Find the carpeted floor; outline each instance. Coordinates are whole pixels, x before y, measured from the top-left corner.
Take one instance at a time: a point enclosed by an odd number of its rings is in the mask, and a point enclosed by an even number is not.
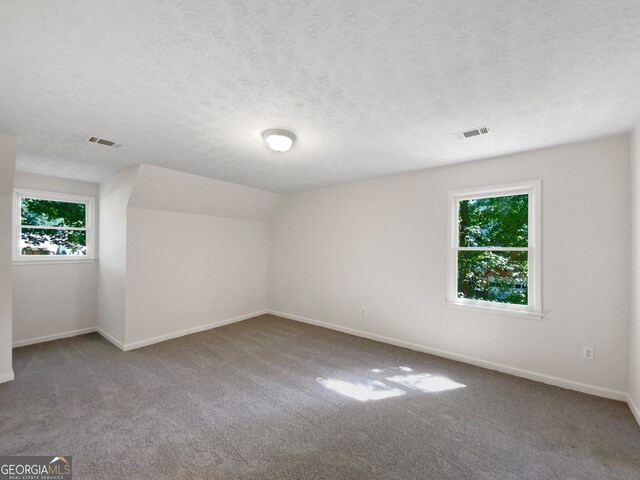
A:
[[[74,479],[207,479],[536,479],[640,479],[640,429],[625,404],[554,387],[276,317],[264,316],[129,352],[121,352],[95,333],[14,350],[16,381],[0,385],[0,455],[73,455]]]

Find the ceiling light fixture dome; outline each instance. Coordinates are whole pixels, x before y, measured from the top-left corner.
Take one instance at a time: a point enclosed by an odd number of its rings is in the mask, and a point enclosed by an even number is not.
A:
[[[289,150],[292,146],[295,140],[295,135],[291,132],[285,130],[277,129],[271,129],[263,132],[262,136],[268,145],[271,149],[277,152],[285,152]]]

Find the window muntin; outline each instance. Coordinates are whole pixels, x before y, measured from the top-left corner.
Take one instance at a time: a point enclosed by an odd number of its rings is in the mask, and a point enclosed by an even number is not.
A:
[[[540,234],[539,217],[540,201],[538,192],[540,181],[454,192],[450,192],[450,238],[451,248],[447,302],[460,305],[499,309],[540,314],[541,309],[540,294],[540,258],[539,254]]]
[[[92,197],[22,190],[15,190],[15,201],[14,260],[23,261],[78,260],[95,258],[94,250],[93,217],[94,201]]]

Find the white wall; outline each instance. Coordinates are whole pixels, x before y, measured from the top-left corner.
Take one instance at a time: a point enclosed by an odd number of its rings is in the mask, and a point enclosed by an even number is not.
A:
[[[640,126],[633,133],[632,138],[631,161],[631,243],[632,247],[631,256],[631,322],[629,336],[630,340],[629,345],[629,403],[639,423],[640,423]]]
[[[214,217],[130,208],[128,212],[127,283],[127,318],[126,339],[127,345],[157,337],[261,312],[267,308],[268,225],[266,221]]]
[[[134,166],[119,173],[101,182],[99,190],[100,194],[99,223],[98,233],[100,250],[99,255],[98,304],[98,326],[102,334],[121,347],[125,340],[126,271],[127,253],[126,249],[127,235],[127,217],[126,212],[129,199],[138,171],[138,166]]]
[[[126,310],[126,349],[135,348],[159,339],[208,327],[217,324],[262,313],[267,307],[268,220],[282,196],[269,192],[147,165],[141,165],[132,192],[127,213]]]
[[[97,325],[97,290],[98,262],[80,263],[57,263],[31,263],[13,264],[13,345],[21,345],[43,341],[50,337],[56,337],[93,328]],[[45,191],[92,196],[96,198],[96,210],[98,206],[98,184],[24,173],[15,172],[14,187]]]
[[[617,398],[626,398],[627,384],[629,294],[627,286],[629,271],[629,139],[625,135],[442,168],[289,195],[283,200],[270,225],[269,305],[272,310],[302,319],[324,322],[335,327],[402,341],[443,354],[537,379]],[[446,308],[447,190],[529,180],[542,179],[543,227],[543,306],[546,316],[539,321]],[[595,360],[585,360],[581,354],[584,344],[595,348]],[[369,309],[366,318],[360,315],[361,307]]]
[[[0,383],[14,379],[12,364],[12,270],[11,266],[12,260],[12,196],[16,149],[16,137],[0,133]]]

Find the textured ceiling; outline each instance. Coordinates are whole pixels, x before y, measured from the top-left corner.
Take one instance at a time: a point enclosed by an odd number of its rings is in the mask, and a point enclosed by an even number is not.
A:
[[[167,0],[51,1],[2,0],[0,7],[0,131],[18,135],[18,170],[96,182],[135,162],[151,164],[279,192],[287,192],[520,151],[627,131],[640,122],[640,4],[637,0],[439,1]],[[299,139],[289,153],[277,154],[267,149],[260,132],[273,127],[291,129]],[[450,134],[483,125],[490,126],[490,134],[462,141]],[[85,142],[86,135],[100,136],[124,144],[119,150]]]

